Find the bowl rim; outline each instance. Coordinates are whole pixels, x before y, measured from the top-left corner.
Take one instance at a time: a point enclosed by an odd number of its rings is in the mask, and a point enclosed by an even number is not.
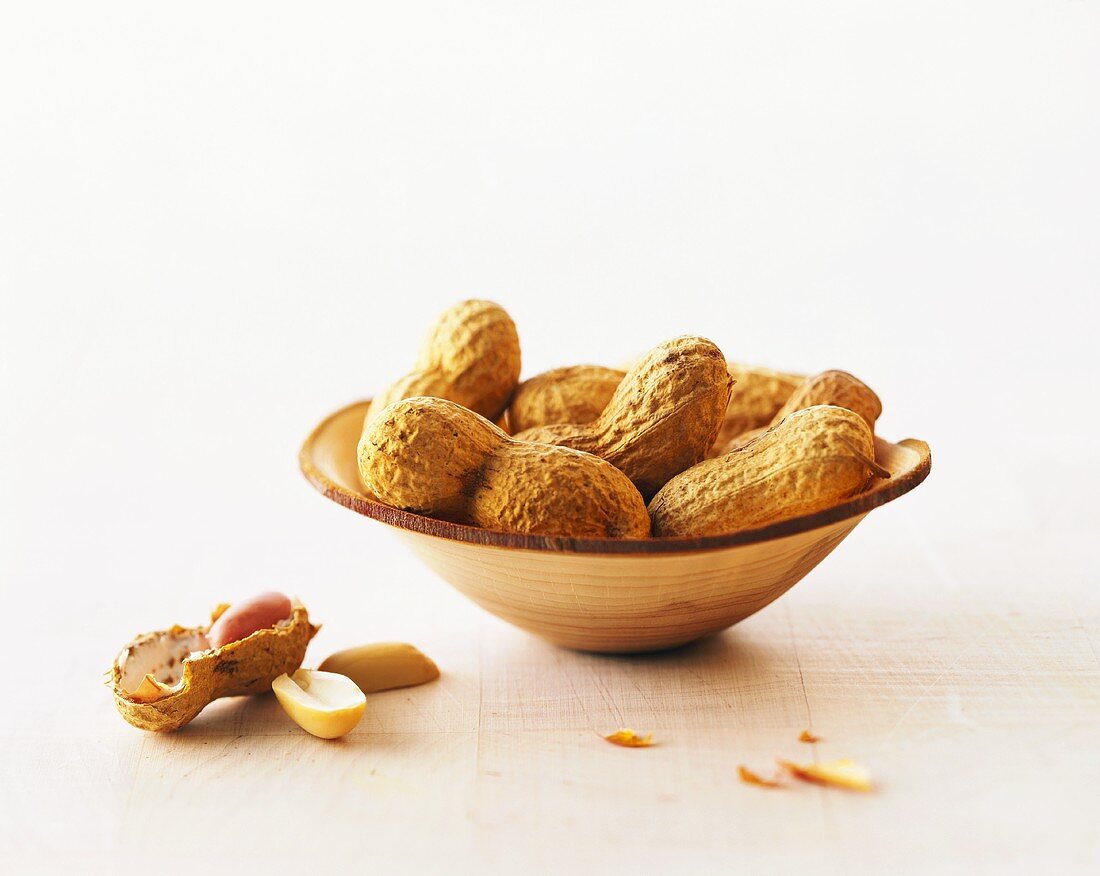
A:
[[[858,518],[914,489],[925,480],[931,469],[931,452],[928,444],[920,439],[907,438],[895,443],[918,454],[918,461],[912,468],[890,479],[877,481],[874,486],[843,502],[820,511],[753,528],[720,535],[660,537],[641,539],[580,538],[503,532],[433,518],[392,507],[348,490],[331,480],[314,464],[312,451],[317,439],[333,420],[358,408],[367,409],[369,398],[339,408],[322,419],[309,434],[299,451],[299,466],[307,481],[325,497],[359,514],[399,529],[458,542],[500,548],[586,554],[664,554],[687,553],[759,543],[794,535],[852,518]]]

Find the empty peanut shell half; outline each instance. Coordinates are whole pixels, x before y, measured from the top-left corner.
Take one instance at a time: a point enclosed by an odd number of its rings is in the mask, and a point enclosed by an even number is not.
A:
[[[288,617],[221,647],[213,647],[209,637],[212,626],[230,606],[222,605],[213,613],[210,626],[189,628],[174,625],[170,629],[141,635],[123,648],[112,667],[110,681],[117,709],[126,721],[141,729],[162,732],[176,730],[191,721],[207,705],[218,698],[268,692],[275,678],[285,673],[293,673],[302,663],[308,644],[319,628],[311,625],[305,606],[295,603]]]

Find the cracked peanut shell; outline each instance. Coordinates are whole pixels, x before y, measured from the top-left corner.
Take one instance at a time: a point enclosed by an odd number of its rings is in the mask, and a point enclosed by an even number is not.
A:
[[[296,604],[290,617],[272,627],[261,629],[242,639],[214,649],[208,639],[210,627],[229,605],[222,605],[213,613],[210,625],[192,628],[174,626],[170,629],[141,635],[122,649],[110,671],[110,683],[118,711],[127,722],[141,729],[163,732],[179,729],[200,713],[204,707],[218,698],[268,692],[273,680],[284,673],[293,673],[302,663],[308,644],[319,628],[311,624],[304,606]]]

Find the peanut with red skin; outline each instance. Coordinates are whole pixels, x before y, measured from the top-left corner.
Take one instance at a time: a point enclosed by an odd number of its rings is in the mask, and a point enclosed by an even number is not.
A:
[[[265,592],[233,604],[221,614],[211,627],[208,637],[213,647],[218,648],[235,641],[240,641],[258,630],[273,627],[280,621],[289,618],[292,612],[292,601],[283,593],[273,592]]]

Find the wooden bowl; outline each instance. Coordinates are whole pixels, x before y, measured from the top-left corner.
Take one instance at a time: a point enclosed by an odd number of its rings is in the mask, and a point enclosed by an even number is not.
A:
[[[725,629],[761,609],[793,586],[838,545],[869,511],[914,489],[930,471],[929,445],[913,438],[894,444],[876,438],[876,459],[892,473],[852,499],[829,509],[755,529],[717,536],[638,539],[589,539],[504,533],[442,521],[383,505],[365,492],[359,480],[356,449],[369,401],[342,408],[321,422],[301,447],[300,466],[307,479],[328,498],[356,512],[392,526],[426,564],[477,604],[522,629],[562,646],[596,652],[639,652],[670,648]]]

